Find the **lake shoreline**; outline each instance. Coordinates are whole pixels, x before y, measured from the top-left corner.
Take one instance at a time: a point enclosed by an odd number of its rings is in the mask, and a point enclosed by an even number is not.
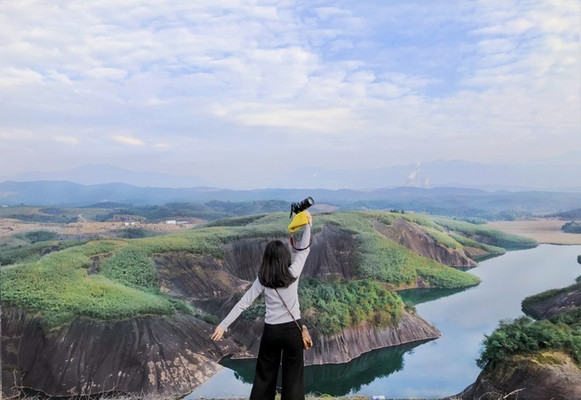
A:
[[[570,233],[562,232],[561,227],[568,221],[557,219],[540,219],[532,219],[508,221],[500,221],[488,222],[486,226],[500,231],[525,237],[536,240],[540,244],[563,245],[581,245],[581,234]]]
[[[508,252],[504,255],[487,260],[480,266],[469,271],[483,279],[480,285],[454,293],[433,293],[429,291],[414,299],[407,299],[416,305],[417,313],[428,320],[443,333],[440,339],[393,356],[379,352],[373,354],[377,359],[345,364],[344,371],[330,370],[327,375],[341,376],[340,384],[348,388],[337,387],[338,381],[332,386],[321,384],[306,389],[315,391],[315,395],[325,392],[332,399],[355,398],[362,395],[369,399],[372,395],[384,395],[386,399],[397,398],[450,398],[474,382],[480,371],[475,364],[484,335],[492,333],[501,320],[516,318],[522,314],[521,303],[524,298],[533,294],[572,283],[579,274],[576,258],[581,252],[581,247],[541,244],[535,248]],[[244,398],[244,394],[249,392],[249,378],[244,382],[235,377],[247,374],[240,369],[234,371],[228,367],[216,381],[204,385],[192,393],[187,400],[210,399]],[[488,305],[478,313],[471,312],[478,303]],[[220,389],[234,383],[237,389],[225,391]],[[546,265],[552,265],[552,273],[547,276]],[[323,376],[325,371],[317,371],[316,375]],[[514,282],[518,282],[518,290],[513,287]],[[451,358],[455,359],[454,363],[445,362]],[[497,294],[491,297],[491,290]]]

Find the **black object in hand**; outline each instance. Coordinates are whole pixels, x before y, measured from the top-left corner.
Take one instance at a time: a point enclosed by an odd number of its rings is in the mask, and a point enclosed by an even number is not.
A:
[[[307,209],[313,205],[314,201],[312,197],[308,197],[298,203],[291,203],[290,210],[291,208],[291,213],[290,215],[294,214],[292,213],[297,214]]]

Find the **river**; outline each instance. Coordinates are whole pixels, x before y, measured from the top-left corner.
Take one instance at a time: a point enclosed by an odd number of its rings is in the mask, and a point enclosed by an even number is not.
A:
[[[352,395],[383,395],[389,398],[429,398],[442,397],[457,394],[474,381],[481,370],[475,364],[485,334],[490,334],[502,319],[512,319],[522,315],[521,302],[525,297],[550,289],[567,286],[575,282],[575,278],[581,275],[581,267],[577,262],[577,256],[581,254],[581,246],[540,245],[536,248],[509,252],[502,256],[481,262],[479,266],[469,271],[482,279],[481,285],[461,291],[439,290],[418,290],[402,293],[402,297],[415,303],[418,314],[438,328],[442,334],[441,338],[420,344],[396,347],[372,351],[346,364],[306,367],[305,372],[305,386],[308,393],[339,396]],[[225,361],[226,368],[185,398],[189,400],[216,397],[244,397],[249,395],[254,372],[255,360]]]

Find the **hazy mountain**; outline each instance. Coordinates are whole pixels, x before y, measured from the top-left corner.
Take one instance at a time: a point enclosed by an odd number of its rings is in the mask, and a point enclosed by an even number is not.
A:
[[[372,190],[380,188],[405,186],[426,187],[466,187],[490,190],[540,190],[563,191],[581,191],[581,151],[572,151],[561,156],[515,164],[486,164],[457,160],[447,161],[441,160],[373,169],[349,170],[334,170],[317,167],[307,167],[295,170],[268,183],[266,187],[287,189],[296,188],[314,189],[318,188],[331,189]],[[66,181],[89,185],[112,183],[121,183],[143,187],[176,188],[211,187],[217,186],[194,175],[176,175],[153,172],[139,172],[104,164],[97,165],[92,164],[63,171],[49,172],[32,172],[9,177],[0,177],[0,181],[7,180],[22,182],[37,181]]]
[[[435,161],[369,170],[332,170],[320,168],[301,168],[274,182],[269,186],[285,188],[297,187],[312,188],[333,188],[370,189],[408,185],[423,187],[468,187],[492,190],[540,190],[581,191],[581,152],[571,152],[561,157],[518,164],[487,164],[455,160],[451,161]]]
[[[0,205],[17,205],[22,203],[28,205],[83,206],[103,202],[108,205],[112,202],[137,205],[158,205],[173,202],[204,203],[214,200],[230,202],[249,202],[265,200],[277,200],[289,202],[297,202],[308,196],[314,197],[317,204],[327,204],[338,206],[342,209],[400,209],[435,214],[461,216],[477,216],[487,218],[493,218],[500,213],[510,211],[515,215],[522,213],[551,213],[571,210],[581,205],[581,192],[576,193],[527,191],[514,192],[506,191],[498,191],[494,192],[468,188],[447,188],[443,187],[430,189],[409,187],[389,188],[370,191],[311,189],[291,189],[231,190],[200,188],[166,188],[140,187],[124,184],[82,185],[70,182],[56,181],[21,182],[5,181],[0,184]]]
[[[137,186],[150,187],[183,188],[203,186],[211,186],[209,183],[194,175],[174,175],[161,173],[150,171],[134,171],[106,164],[91,164],[67,170],[46,172],[33,172],[20,174],[9,178],[10,180],[23,182],[36,181],[67,181],[87,185],[114,183],[123,183]]]

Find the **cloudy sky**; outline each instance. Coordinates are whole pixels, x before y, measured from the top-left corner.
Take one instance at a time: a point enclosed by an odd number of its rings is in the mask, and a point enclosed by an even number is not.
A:
[[[332,169],[366,169],[440,159],[457,159],[490,163],[510,163],[557,156],[571,150],[581,150],[580,53],[580,8],[578,0],[373,0],[343,1],[312,0],[248,1],[218,0],[69,0],[0,0],[0,177],[31,171],[68,169],[90,163],[109,164],[138,171],[156,171],[173,174],[196,175],[217,185],[241,188],[263,187],[287,172],[306,165]]]

